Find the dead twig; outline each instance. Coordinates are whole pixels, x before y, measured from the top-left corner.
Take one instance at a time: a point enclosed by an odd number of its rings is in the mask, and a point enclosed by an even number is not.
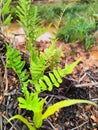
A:
[[[80,78],[78,82],[80,83],[85,77],[86,77],[87,73],[83,73],[85,74]]]
[[[0,40],[3,41],[4,44],[9,43],[10,43],[10,41],[2,32],[1,30],[0,33]]]
[[[98,85],[98,82],[95,82],[91,83],[86,83],[80,84],[76,84],[75,87],[79,88],[84,87],[91,86]],[[98,87],[98,86],[95,86],[97,87]]]
[[[95,99],[90,99],[93,101],[98,101],[98,98],[93,98]]]
[[[2,116],[0,116],[0,130],[3,130],[3,125],[2,120]]]
[[[56,129],[51,122],[47,119],[45,120],[49,123],[53,130],[57,130]]]
[[[4,77],[6,82],[6,86],[4,92],[6,95],[8,88],[8,82],[7,73],[7,69],[3,58],[1,57],[2,62],[5,68],[5,72]]]
[[[0,113],[1,116],[12,126],[13,126],[14,129],[17,130],[13,125],[8,119],[7,117]]]
[[[76,130],[80,128],[87,123],[89,122],[87,121],[85,122],[80,125],[76,127],[71,129],[72,130]]]

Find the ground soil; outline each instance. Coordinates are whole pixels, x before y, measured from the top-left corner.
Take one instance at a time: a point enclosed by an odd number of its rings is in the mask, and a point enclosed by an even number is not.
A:
[[[78,42],[74,43],[65,44],[58,41],[56,45],[57,47],[61,45],[64,54],[61,60],[60,66],[63,67],[65,63],[71,64],[73,62],[79,58],[81,58],[81,61],[74,70],[72,74],[66,77],[64,77],[63,82],[60,87],[61,88],[54,88],[52,92],[44,92],[39,96],[44,97],[48,95],[48,105],[49,105],[58,101],[66,99],[87,99],[96,102],[98,105],[98,54],[96,50],[97,47],[92,46],[91,48],[92,49],[87,52],[85,51],[83,43]],[[18,107],[17,97],[22,96],[21,89],[21,87],[17,76],[12,69],[6,69],[5,62],[6,64],[6,59],[5,55],[6,51],[6,47],[3,39],[0,36],[0,130],[28,130],[28,128],[22,123],[18,120],[15,120],[10,123],[7,122],[9,118],[18,113],[22,115],[27,118],[30,122],[32,122],[31,118],[31,112],[29,111],[23,110]],[[90,105],[85,104],[79,105],[74,105],[60,110],[46,120],[44,121],[42,127],[38,130],[97,130],[98,128],[98,109]],[[50,45],[52,43],[45,42],[41,42],[39,45],[39,49],[42,51]],[[26,51],[20,49],[20,51],[22,51],[22,57],[27,61],[28,61],[28,55],[25,53],[23,54]],[[27,68],[30,64],[27,62]]]

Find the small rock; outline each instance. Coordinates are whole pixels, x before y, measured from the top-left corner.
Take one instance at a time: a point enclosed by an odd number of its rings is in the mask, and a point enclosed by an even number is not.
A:
[[[49,42],[47,43],[51,42],[51,38],[54,36],[49,32],[47,32],[43,34],[36,39],[37,42]]]

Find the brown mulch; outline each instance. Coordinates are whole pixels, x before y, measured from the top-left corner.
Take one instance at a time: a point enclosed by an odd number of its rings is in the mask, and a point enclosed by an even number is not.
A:
[[[64,55],[62,58],[61,63],[62,67],[66,62],[70,64],[77,59],[81,57],[81,61],[77,67],[75,68],[73,73],[63,79],[63,83],[61,84],[60,88],[54,88],[52,92],[44,92],[39,96],[44,97],[48,95],[47,105],[49,105],[58,101],[66,99],[87,99],[96,102],[98,105],[98,60],[93,58],[90,54],[89,52],[85,52],[85,50],[82,44],[78,43],[78,42],[74,44],[69,44],[59,43],[58,41],[57,46],[58,46],[62,44]],[[17,98],[22,95],[21,91],[21,87],[17,76],[12,69],[6,69],[5,65],[6,59],[5,55],[6,51],[6,47],[2,40],[0,40],[0,130],[28,130],[28,128],[22,123],[18,120],[13,120],[12,123],[7,123],[8,119],[14,115],[19,114],[23,115],[25,117],[29,120],[31,121],[31,116],[32,112],[20,109],[18,106]],[[58,111],[53,115],[43,122],[43,127],[39,129],[42,130],[97,130],[98,128],[98,109],[88,104],[84,105],[79,104],[81,105],[75,105],[65,108],[62,109]],[[44,48],[48,47],[50,43],[41,43],[40,48],[40,50],[44,51]]]

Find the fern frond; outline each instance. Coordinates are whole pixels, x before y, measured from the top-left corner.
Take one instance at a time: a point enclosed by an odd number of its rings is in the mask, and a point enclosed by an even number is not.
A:
[[[47,90],[47,88],[46,84],[48,85],[48,89],[51,91],[52,90],[52,86],[53,86],[51,83],[51,81],[49,81],[48,76],[47,78],[44,74],[45,70],[49,67],[54,69],[58,63],[56,62],[60,62],[59,61],[58,57],[56,60],[55,58],[57,54],[57,49],[54,49],[54,47],[49,47],[51,48],[46,49],[44,53],[41,52],[39,57],[36,53],[31,53],[33,54],[30,59],[30,71],[32,78],[33,84],[35,87],[36,91],[41,91],[41,87],[43,91],[46,90]],[[62,81],[61,76],[60,78],[58,71],[57,74],[55,69],[54,72],[54,76],[55,78],[53,84],[54,82],[55,86],[59,86],[58,82],[59,83],[61,83],[61,79]],[[42,77],[46,83],[47,82],[49,82],[45,84],[42,80]],[[52,75],[51,73],[50,75]],[[61,49],[60,50],[61,52]],[[60,53],[59,54],[60,56]],[[58,81],[55,81],[56,80]]]
[[[7,51],[6,55],[7,59],[8,59],[6,64],[7,68],[12,68],[17,74],[19,78],[22,85],[25,85],[28,79],[27,71],[25,68],[23,71],[23,69],[25,65],[25,61],[23,61],[21,60],[20,51],[19,50],[15,50],[11,45],[7,45]]]
[[[46,67],[44,63],[43,65],[43,62],[39,59],[34,60],[37,62],[35,62],[32,60],[31,59],[30,66],[30,71],[33,83],[35,87],[35,90],[39,92],[41,92],[40,85],[39,86],[38,82],[44,75],[44,71],[46,70],[47,66]]]
[[[49,76],[51,80],[54,85],[54,86],[59,87],[59,83],[58,83],[56,78],[55,77],[52,73],[49,73]]]
[[[52,91],[53,87],[54,86],[59,87],[60,84],[62,79],[61,78],[58,72],[56,71],[58,70],[53,70],[53,73],[50,72],[48,76],[44,75],[39,81],[39,83],[41,87],[42,91],[43,91],[47,90]],[[59,83],[59,81],[60,81],[60,82]]]
[[[59,87],[63,80],[62,79],[63,77],[69,74],[71,74],[76,65],[80,62],[80,59],[78,60],[71,65],[64,66],[66,67],[63,69],[62,70],[59,66],[56,71],[56,68],[55,70],[54,68],[52,73],[50,72],[47,77],[45,74],[39,81],[40,87],[41,85],[41,90],[43,91],[47,90],[52,91],[53,87],[56,86],[54,87]]]
[[[45,49],[44,53],[41,53],[40,57],[43,58],[45,60],[48,67],[51,69],[53,69],[58,66],[58,63],[60,63],[60,60],[61,60],[61,56],[63,56],[62,50],[61,47],[55,48],[55,44],[54,43],[50,45],[50,47],[46,49]],[[44,57],[44,58],[43,57]]]
[[[20,0],[19,3],[18,7],[17,5],[17,10],[16,12],[19,19],[18,21],[19,23],[24,29],[26,37],[26,42],[27,46],[26,44],[28,50],[29,50],[33,47],[31,46],[35,47],[36,47],[36,46],[35,42],[39,35],[40,35],[44,32],[46,31],[41,27],[39,15],[38,17],[38,11],[37,6],[32,5],[31,2],[33,1],[29,0],[24,1],[26,0]]]

